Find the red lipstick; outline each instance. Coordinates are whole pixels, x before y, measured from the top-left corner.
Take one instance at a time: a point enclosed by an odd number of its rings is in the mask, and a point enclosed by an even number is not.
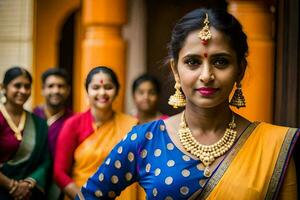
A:
[[[216,92],[217,92],[218,89],[217,88],[207,87],[202,87],[196,90],[203,96],[210,96],[214,94]]]

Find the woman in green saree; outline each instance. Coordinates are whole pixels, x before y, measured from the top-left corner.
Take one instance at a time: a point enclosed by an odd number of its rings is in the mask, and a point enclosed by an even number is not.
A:
[[[31,94],[31,90],[32,78],[28,71],[20,67],[13,67],[6,71],[1,87],[0,120],[0,199],[42,199],[44,196],[44,192],[49,169],[51,165],[50,155],[48,151],[47,138],[47,125],[45,121],[29,112],[24,110],[23,106]]]

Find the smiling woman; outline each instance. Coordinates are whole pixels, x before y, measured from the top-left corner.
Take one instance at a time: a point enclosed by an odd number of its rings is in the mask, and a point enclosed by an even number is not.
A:
[[[138,121],[134,118],[119,112],[113,110],[112,105],[118,93],[120,86],[116,74],[110,68],[103,66],[92,68],[87,76],[85,86],[88,96],[90,107],[86,112],[77,114],[66,121],[60,133],[57,144],[54,167],[54,177],[57,183],[70,199],[74,199],[76,194],[83,185],[101,163],[115,145]],[[119,199],[134,199],[138,199],[137,186],[136,184],[123,193]]]
[[[30,113],[24,110],[23,106],[30,96],[32,80],[31,75],[25,69],[18,67],[12,67],[5,74],[1,89],[1,93],[5,96],[1,97],[0,111],[0,199],[27,199],[31,198],[36,199],[41,199],[45,198],[44,193],[45,192],[46,180],[50,167],[50,155],[47,146],[47,125],[45,121]]]
[[[231,110],[230,105],[238,107],[245,106],[241,88],[241,83],[247,64],[246,56],[248,52],[247,37],[243,31],[242,27],[235,17],[223,10],[201,8],[190,12],[178,21],[172,32],[168,57],[176,83],[175,88],[175,94],[170,97],[169,103],[174,107],[185,106],[184,111],[165,120],[159,120],[135,127],[112,151],[94,175],[90,177],[79,193],[78,199],[112,199],[130,184],[137,182],[143,187],[147,194],[147,199],[209,199],[214,200],[225,199],[297,199],[297,187],[296,172],[293,154],[294,147],[299,137],[299,129],[277,126],[261,122],[251,122]],[[239,88],[230,102],[229,97],[235,83]]]

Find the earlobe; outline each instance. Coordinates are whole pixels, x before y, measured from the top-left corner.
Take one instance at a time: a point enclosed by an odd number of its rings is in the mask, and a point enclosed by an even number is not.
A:
[[[240,64],[240,69],[239,67],[238,73],[237,82],[241,82],[244,76],[247,64],[247,61],[244,59],[243,59]]]
[[[178,72],[176,68],[176,64],[174,60],[175,59],[170,59],[170,65],[173,75],[175,79],[175,81],[179,81],[179,77]]]

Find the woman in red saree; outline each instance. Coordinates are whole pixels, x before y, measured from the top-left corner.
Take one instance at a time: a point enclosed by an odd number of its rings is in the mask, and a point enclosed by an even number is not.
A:
[[[116,74],[109,68],[102,66],[92,69],[88,74],[85,85],[89,100],[90,108],[85,112],[77,114],[66,121],[61,131],[58,139],[54,167],[54,177],[57,183],[70,199],[74,198],[79,189],[96,170],[118,141],[122,139],[124,136],[137,122],[135,118],[113,110],[112,104],[118,92],[120,86]],[[136,185],[126,190],[120,199],[137,199]]]

